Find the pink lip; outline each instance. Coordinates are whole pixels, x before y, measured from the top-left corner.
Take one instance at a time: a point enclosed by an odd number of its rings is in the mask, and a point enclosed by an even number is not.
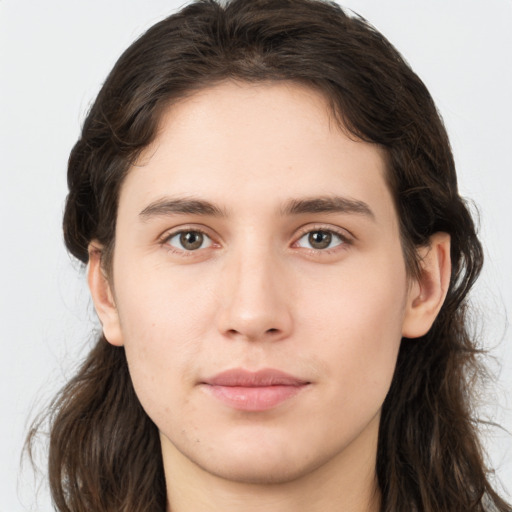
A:
[[[202,383],[211,394],[230,407],[240,410],[257,412],[272,409],[297,394],[309,384],[309,382],[278,370],[270,369],[265,369],[255,372],[239,369],[233,369],[221,373],[211,378],[207,379]]]

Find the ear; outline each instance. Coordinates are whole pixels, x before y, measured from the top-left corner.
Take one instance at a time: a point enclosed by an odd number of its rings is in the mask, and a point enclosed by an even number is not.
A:
[[[89,260],[87,273],[88,283],[95,309],[102,325],[104,336],[110,344],[117,346],[122,346],[123,342],[118,312],[115,303],[110,283],[102,265],[102,252],[103,246],[96,241],[94,241],[89,244],[88,250],[89,254]]]
[[[450,243],[450,236],[446,233],[436,233],[431,237],[429,246],[419,250],[420,262],[420,276],[412,282],[408,293],[406,309],[402,330],[402,336],[408,338],[416,338],[425,335],[432,325],[444,302],[449,286],[451,274]]]

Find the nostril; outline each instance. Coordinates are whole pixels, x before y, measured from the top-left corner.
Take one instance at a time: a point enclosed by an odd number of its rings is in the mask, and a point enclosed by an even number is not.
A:
[[[229,329],[226,333],[227,335],[232,336],[237,336],[242,334],[243,332],[242,330],[238,331],[237,329]],[[282,331],[279,331],[281,330],[274,327],[271,328],[266,330],[264,334],[277,334]]]

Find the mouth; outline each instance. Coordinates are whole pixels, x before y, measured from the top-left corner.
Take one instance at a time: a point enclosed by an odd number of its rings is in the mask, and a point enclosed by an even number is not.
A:
[[[309,386],[310,382],[275,369],[264,369],[256,372],[252,372],[242,369],[233,369],[218,374],[202,382],[201,385],[213,396],[229,407],[239,410],[255,412],[260,412],[272,409],[287,401]]]

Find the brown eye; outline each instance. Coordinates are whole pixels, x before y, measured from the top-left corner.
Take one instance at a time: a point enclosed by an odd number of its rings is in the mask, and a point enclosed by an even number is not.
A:
[[[311,246],[316,249],[323,249],[328,248],[332,240],[332,236],[331,233],[323,231],[314,231],[309,233],[308,237],[308,241]]]
[[[346,241],[343,237],[335,232],[327,230],[315,230],[306,233],[298,240],[297,245],[304,248],[318,250],[331,249],[344,244]]]
[[[168,243],[173,247],[181,250],[188,251],[193,251],[211,246],[211,240],[208,236],[203,233],[199,231],[194,231],[184,231],[176,233],[170,237],[169,236]]]
[[[182,247],[188,250],[195,250],[201,247],[203,241],[203,237],[202,233],[196,232],[185,232],[180,234],[180,242]]]

